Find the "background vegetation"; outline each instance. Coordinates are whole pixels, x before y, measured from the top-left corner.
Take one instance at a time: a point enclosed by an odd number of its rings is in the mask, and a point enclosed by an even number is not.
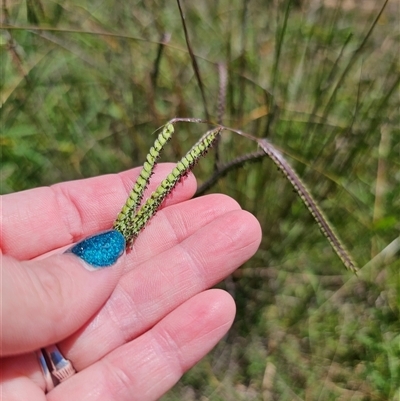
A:
[[[220,0],[182,3],[188,30],[206,94],[203,100],[187,49],[178,7],[175,1],[55,0],[3,0],[1,40],[1,192],[6,193],[52,183],[123,170],[141,164],[154,137],[153,130],[175,116],[204,118],[206,108],[212,120],[217,120],[219,76],[218,63],[227,67],[227,97],[223,124],[269,139],[281,149],[309,187],[362,269],[358,277],[346,271],[286,180],[267,158],[232,171],[210,190],[232,195],[262,222],[264,235],[258,254],[221,285],[233,294],[239,307],[236,321],[228,336],[169,392],[162,400],[398,400],[400,396],[400,333],[399,218],[400,214],[399,123],[399,2],[385,1],[315,0]],[[167,150],[166,160],[177,160],[206,128],[202,126],[182,124]],[[255,150],[255,145],[235,135],[225,133],[220,144],[221,163]],[[202,182],[212,173],[214,162],[211,154],[194,170]]]

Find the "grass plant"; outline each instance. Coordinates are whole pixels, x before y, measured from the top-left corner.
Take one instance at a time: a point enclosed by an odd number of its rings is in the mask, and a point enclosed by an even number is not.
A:
[[[400,175],[399,88],[400,4],[396,1],[304,0],[226,0],[178,3],[164,0],[119,2],[111,1],[42,0],[3,2],[0,27],[1,53],[1,193],[5,193],[123,170],[142,164],[155,138],[154,131],[175,116],[209,119],[269,141],[286,156],[318,202],[360,266],[358,277],[344,269],[297,195],[272,162],[257,152],[256,144],[232,133],[223,133],[218,142],[218,151],[212,151],[194,170],[205,191],[223,192],[234,197],[243,207],[256,215],[263,227],[263,241],[255,257],[219,286],[227,289],[237,301],[237,319],[227,337],[162,399],[169,400],[311,400],[394,401],[400,398],[400,264],[399,257]],[[189,124],[178,130],[164,150],[163,160],[177,161],[204,132],[204,126]]]

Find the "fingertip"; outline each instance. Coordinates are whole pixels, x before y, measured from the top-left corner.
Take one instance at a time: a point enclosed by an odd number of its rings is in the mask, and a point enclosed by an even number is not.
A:
[[[229,330],[234,320],[236,313],[236,305],[234,299],[227,291],[220,289],[211,289],[200,293],[197,297],[198,307],[205,310],[205,316],[209,322],[210,327],[222,327],[223,336],[225,332]],[[201,313],[200,311],[196,313]]]
[[[230,294],[223,290],[219,289],[210,289],[202,292],[196,295],[181,305],[154,328],[153,332],[156,338],[158,337],[161,345],[165,338],[174,338],[173,343],[181,348],[182,353],[187,354],[187,361],[184,365],[186,370],[196,362],[207,352],[213,348],[216,344],[229,330],[234,320],[236,311],[235,303]],[[164,333],[168,333],[167,337]]]
[[[118,230],[111,229],[88,237],[82,240],[67,250],[65,253],[71,253],[77,256],[81,259],[86,262],[85,267],[89,270],[96,270],[99,268],[105,268],[114,265],[117,261],[125,252],[126,242],[124,237]]]
[[[246,228],[249,232],[252,235],[250,235],[254,242],[254,245],[258,248],[261,242],[262,238],[262,228],[260,223],[258,219],[251,213],[245,210],[243,210],[243,217],[245,220]]]

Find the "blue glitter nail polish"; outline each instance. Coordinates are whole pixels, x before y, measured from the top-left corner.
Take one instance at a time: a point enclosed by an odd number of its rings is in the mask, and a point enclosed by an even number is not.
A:
[[[110,266],[114,264],[123,253],[125,249],[125,239],[121,233],[115,230],[109,230],[89,237],[81,241],[68,250],[67,252],[75,254],[89,264],[97,268]]]

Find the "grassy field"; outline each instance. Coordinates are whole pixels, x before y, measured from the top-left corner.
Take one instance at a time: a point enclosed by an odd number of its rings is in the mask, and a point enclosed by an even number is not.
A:
[[[207,191],[228,193],[258,218],[263,227],[263,241],[255,257],[219,286],[233,294],[238,308],[236,322],[227,337],[171,390],[162,400],[322,400],[398,400],[400,396],[400,222],[400,141],[399,122],[400,39],[399,2],[341,0],[223,1],[182,2],[191,45],[197,61],[202,85],[195,75],[176,1],[134,1],[17,0],[3,3],[1,38],[1,193],[7,193],[63,181],[123,170],[142,163],[154,138],[153,131],[174,116],[218,119],[221,69],[228,74],[223,124],[269,140],[284,154],[308,186],[361,268],[358,277],[346,271],[289,183],[267,157],[232,170]],[[163,160],[177,160],[207,128],[203,125],[179,124]],[[220,165],[257,150],[255,144],[234,134],[224,132],[219,145]],[[215,155],[212,151],[194,170],[201,184],[212,174]]]

